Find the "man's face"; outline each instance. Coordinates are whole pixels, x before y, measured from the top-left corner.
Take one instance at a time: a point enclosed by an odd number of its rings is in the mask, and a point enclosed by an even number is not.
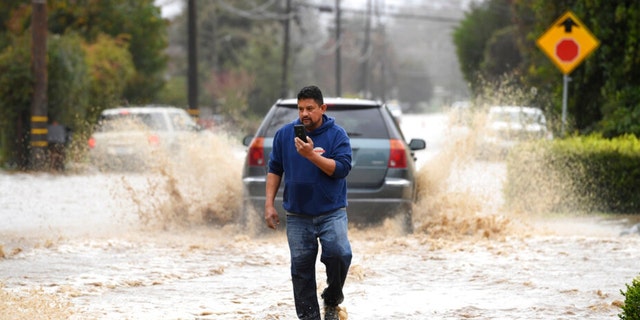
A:
[[[303,99],[298,101],[298,105],[299,117],[302,123],[308,131],[311,131],[318,128],[322,125],[322,116],[326,110],[326,104],[320,105],[313,99]]]

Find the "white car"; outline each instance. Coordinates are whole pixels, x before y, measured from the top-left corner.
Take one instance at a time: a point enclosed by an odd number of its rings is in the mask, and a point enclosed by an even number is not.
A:
[[[548,129],[546,118],[541,109],[532,107],[516,106],[494,106],[489,108],[484,130],[481,134],[480,151],[483,154],[504,154],[515,145],[519,142],[538,139],[553,139],[552,132]]]
[[[103,110],[100,114],[96,128],[89,140],[89,156],[91,163],[100,169],[115,169],[134,170],[146,168],[158,163],[159,157],[165,158],[177,155],[182,146],[186,143],[192,141],[199,128],[186,110],[174,107],[158,106],[145,106],[143,107],[123,107]]]

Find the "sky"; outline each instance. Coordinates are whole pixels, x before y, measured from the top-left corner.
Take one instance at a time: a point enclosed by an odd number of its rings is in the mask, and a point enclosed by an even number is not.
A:
[[[155,3],[161,7],[163,17],[168,18],[173,17],[181,12],[184,0],[155,0]],[[389,9],[393,10],[395,8],[412,3],[418,4],[425,0],[373,0],[374,4],[377,1]],[[367,0],[341,0],[341,6],[345,8],[360,9],[366,7]],[[320,3],[317,0],[306,0],[309,2],[313,2]],[[329,2],[333,5],[335,5],[335,0]],[[468,6],[468,3],[463,4]]]
[[[181,9],[182,11],[183,0],[155,0],[156,5],[160,6],[162,11],[162,16],[166,18],[169,18],[174,16],[180,13]]]

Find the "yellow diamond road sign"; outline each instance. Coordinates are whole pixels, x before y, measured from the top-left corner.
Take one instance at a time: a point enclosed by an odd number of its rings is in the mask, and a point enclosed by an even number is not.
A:
[[[536,43],[541,49],[556,65],[565,75],[572,71],[592,52],[598,47],[599,42],[572,12],[568,11],[553,23],[554,24],[541,36],[537,39]]]

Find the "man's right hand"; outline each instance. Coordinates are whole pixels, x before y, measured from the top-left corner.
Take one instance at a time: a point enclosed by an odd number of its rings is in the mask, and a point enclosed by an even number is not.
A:
[[[265,219],[268,227],[275,230],[279,224],[280,223],[278,214],[274,206],[268,206],[266,207],[265,208]]]

